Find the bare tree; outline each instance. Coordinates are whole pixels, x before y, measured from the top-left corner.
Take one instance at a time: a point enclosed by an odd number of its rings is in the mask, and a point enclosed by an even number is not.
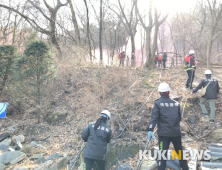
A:
[[[62,52],[57,40],[56,35],[56,18],[58,10],[63,6],[67,5],[69,3],[62,4],[60,0],[57,0],[57,3],[55,7],[54,8],[49,5],[46,1],[47,0],[43,0],[44,4],[48,11],[44,11],[42,7],[40,6],[38,1],[27,0],[42,16],[49,24],[47,28],[43,28],[45,27],[41,25],[43,24],[38,23],[38,21],[39,15],[38,17],[32,13],[30,9],[26,10],[28,14],[26,15],[22,13],[18,10],[12,7],[6,5],[0,4],[0,6],[18,14],[22,17],[34,28],[38,31],[49,36],[51,42],[59,51],[61,56],[62,54]],[[48,12],[48,16],[47,14]]]
[[[89,21],[89,15],[88,8],[86,0],[84,0],[85,5],[87,14],[87,36],[89,49],[90,59],[92,62],[92,58],[91,45],[90,34]]]
[[[76,40],[78,45],[81,45],[80,36],[79,28],[78,25],[75,13],[72,2],[72,0],[68,0],[69,3],[72,16],[72,21],[74,25],[75,31]]]
[[[100,63],[102,64],[103,60],[103,56],[102,41],[102,32],[103,28],[102,30],[103,20],[103,11],[102,6],[103,2],[104,1],[100,0],[100,14],[99,29],[99,42],[100,56]]]
[[[217,1],[218,0],[213,0],[212,3],[208,0],[207,0],[210,12],[210,33],[207,44],[207,51],[206,55],[207,59],[207,68],[211,69],[209,68],[211,67],[210,64],[210,56],[213,43],[215,39],[214,35],[215,37],[216,28],[218,24],[222,17],[222,3]],[[218,8],[216,7],[219,2],[219,6]]]

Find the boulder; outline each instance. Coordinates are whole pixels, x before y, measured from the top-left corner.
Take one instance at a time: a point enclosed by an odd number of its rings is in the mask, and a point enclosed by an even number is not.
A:
[[[35,163],[40,164],[45,163],[47,160],[43,157],[45,156],[40,156]]]
[[[16,167],[12,170],[28,170],[28,168],[24,167]]]
[[[0,146],[0,150],[5,151],[7,151],[9,147],[10,146],[4,145],[6,144],[1,144]]]
[[[17,142],[16,146],[16,150],[19,150],[23,148],[22,144],[19,142]]]
[[[26,140],[25,139],[24,135],[17,135],[19,136],[14,136],[12,137],[12,141],[15,143],[19,142],[22,143]]]
[[[6,169],[6,165],[0,163],[0,170],[5,170]]]
[[[40,144],[35,145],[39,148],[41,148],[48,149],[46,147]]]
[[[29,159],[33,160],[36,160],[43,156],[43,154],[37,154],[33,156]]]
[[[152,160],[147,160],[143,161],[143,162],[141,166],[140,170],[152,170],[156,168],[157,166],[157,165],[156,161]]]
[[[212,142],[216,142],[221,139],[222,139],[222,129],[217,129],[215,130],[208,135],[207,138],[209,140]]]
[[[36,170],[45,170],[49,168],[53,163],[53,161],[51,160],[49,160],[47,161],[38,167],[34,169]]]
[[[20,151],[25,153],[26,154],[30,152],[31,150],[31,146],[27,145],[23,146],[23,147]]]
[[[0,145],[4,145],[9,146],[11,143],[11,139],[9,138],[4,139],[1,143],[0,141]]]
[[[78,170],[83,170],[84,166],[84,162],[82,162],[80,166],[79,165]]]
[[[120,161],[127,159],[130,157],[132,158],[138,153],[140,148],[139,145],[135,144],[127,145],[118,145],[118,143],[114,149],[113,147],[110,151],[109,149],[107,153],[107,157],[106,159],[108,163],[109,161],[109,165],[107,165],[107,169],[111,169],[111,166],[115,165]]]
[[[14,164],[24,159],[26,155],[25,154],[25,153],[18,151],[7,151],[0,155],[0,163],[5,164],[10,164],[8,163],[13,164]]]
[[[1,134],[0,135],[0,142],[9,137],[10,137],[10,133],[9,132],[5,132]]]
[[[19,129],[17,125],[14,125],[9,127],[8,126],[7,130],[13,133],[16,133],[18,130]]]
[[[49,160],[58,159],[60,155],[59,153],[54,153],[50,155],[47,160]]]
[[[49,168],[48,170],[60,170],[65,167],[66,167],[66,166],[68,163],[68,157],[65,157],[63,158]]]
[[[30,144],[31,147],[33,147],[37,145],[38,144],[34,141],[33,140]]]

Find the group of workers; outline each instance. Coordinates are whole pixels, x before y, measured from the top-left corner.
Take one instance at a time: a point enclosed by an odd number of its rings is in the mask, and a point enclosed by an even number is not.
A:
[[[170,98],[170,86],[166,83],[161,83],[158,87],[158,91],[160,95],[160,98],[154,102],[151,118],[150,122],[148,126],[148,140],[154,140],[155,138],[153,130],[157,124],[157,130],[159,149],[163,152],[168,149],[171,142],[173,143],[175,150],[178,154],[180,149],[183,159],[180,122],[182,118],[180,108],[180,104],[176,101]],[[84,160],[84,170],[91,170],[93,166],[94,162],[96,162],[98,166],[99,170],[105,170],[105,162],[106,158],[107,146],[111,139],[111,130],[106,123],[111,119],[111,114],[108,110],[104,110],[100,113],[100,117],[95,123],[91,123],[82,131],[82,139],[87,142],[86,147],[83,154]],[[209,102],[211,111],[210,118],[210,125],[214,124],[215,114],[215,101],[217,98],[220,88],[217,80],[211,77],[212,73],[211,70],[205,70],[205,78],[201,80],[200,84],[193,90],[192,84],[194,77],[197,64],[195,58],[195,52],[191,49],[188,54],[185,58],[186,62],[186,69],[188,76],[186,84],[186,88],[193,91],[188,95],[192,96],[193,93],[196,93],[200,89],[207,86],[205,95],[200,98],[200,104],[202,111],[202,116],[208,117],[208,113],[204,103],[206,100]],[[158,162],[158,170],[165,170],[166,166],[166,161],[161,158]],[[188,165],[186,160],[179,160],[180,166],[183,170],[189,170]],[[167,158],[167,151],[165,155]]]
[[[125,51],[123,51],[119,54],[119,58],[118,56],[120,63],[119,61],[119,66],[123,66],[124,68],[124,62],[126,57],[126,66],[128,67],[129,65],[129,56],[128,55],[126,56]],[[135,65],[135,55],[136,54],[132,53],[131,58],[131,66],[134,67]]]
[[[163,69],[165,69],[166,68],[167,54],[165,50],[162,55],[161,53],[159,56],[155,55],[154,57],[154,61],[155,65],[158,64],[158,68],[159,66],[161,69],[163,64]]]

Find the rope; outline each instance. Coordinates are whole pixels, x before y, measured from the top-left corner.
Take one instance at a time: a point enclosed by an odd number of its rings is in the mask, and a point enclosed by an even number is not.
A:
[[[111,138],[114,139],[120,139],[121,136],[125,130],[128,124],[132,119],[132,118],[138,114],[142,109],[148,101],[151,96],[153,93],[157,88],[155,88],[148,97],[145,102],[141,107],[131,118],[131,119],[128,120],[125,125],[123,129],[117,137]],[[74,160],[69,168],[69,170],[73,170],[72,169],[79,158],[81,153],[84,149],[86,146],[86,144],[79,152],[77,156]],[[130,87],[124,94],[121,99],[122,99],[125,94],[137,83],[135,81]],[[162,67],[161,70],[159,78],[159,82],[160,82],[162,71]],[[112,143],[113,145],[111,148],[113,148],[114,144],[115,144],[114,142]],[[118,108],[118,106],[120,102],[119,102],[117,106]]]

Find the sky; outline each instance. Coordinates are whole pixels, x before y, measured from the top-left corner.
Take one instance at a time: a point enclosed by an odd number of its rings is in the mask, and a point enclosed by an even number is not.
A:
[[[152,0],[154,1],[154,5],[160,12],[161,10],[163,14],[165,13],[169,13],[171,15],[175,14],[177,12],[188,12],[192,7],[193,9],[195,5],[197,1],[198,0]],[[140,6],[147,7],[149,6],[149,0],[138,0]]]

